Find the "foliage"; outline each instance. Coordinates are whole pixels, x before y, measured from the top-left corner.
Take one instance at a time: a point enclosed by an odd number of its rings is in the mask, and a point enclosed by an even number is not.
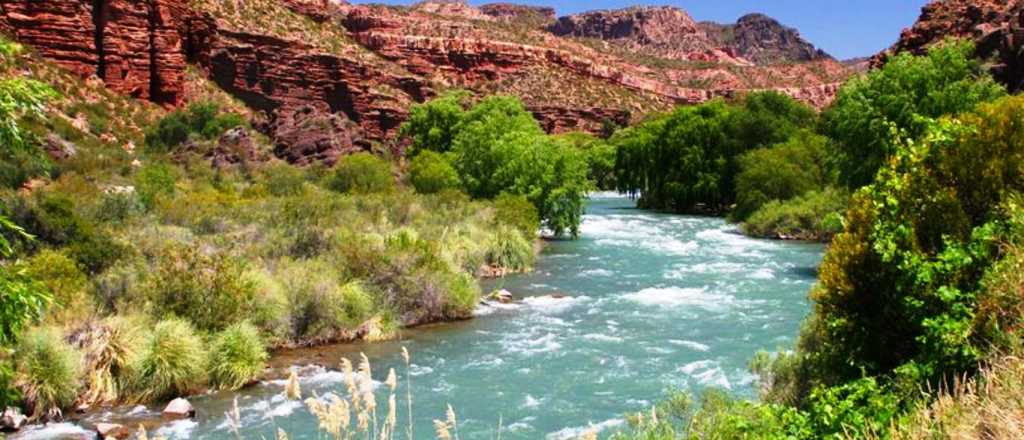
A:
[[[926,57],[916,57],[908,53],[899,54],[887,61],[886,65],[862,78],[852,80],[841,89],[834,104],[824,115],[824,132],[832,139],[834,164],[842,183],[854,188],[870,184],[877,172],[905,141],[920,139],[934,120],[944,115],[957,114],[972,110],[979,104],[1005,95],[1005,90],[995,82],[975,58],[973,44],[965,41],[948,41],[932,48]]]
[[[32,417],[38,419],[47,415],[58,414],[60,410],[69,406],[76,400],[80,387],[81,365],[81,355],[65,342],[59,330],[52,328],[40,328],[28,332],[16,349],[17,369],[17,384],[25,400],[32,409]]]
[[[170,245],[157,254],[155,264],[147,278],[145,287],[153,316],[176,316],[188,319],[200,330],[218,330],[247,316],[255,307],[255,288],[253,282],[245,276],[245,263],[223,252],[208,252],[197,246],[182,246]]]
[[[138,195],[141,202],[147,209],[152,209],[160,197],[172,196],[176,190],[175,186],[178,178],[177,172],[170,165],[160,162],[155,162],[143,166],[136,174],[135,179],[135,191]]]
[[[0,348],[7,346],[17,341],[18,335],[25,326],[42,317],[45,310],[52,300],[50,294],[45,285],[31,278],[23,267],[11,267],[12,262],[6,261],[13,253],[9,240],[4,236],[9,233],[18,236],[23,239],[31,239],[31,236],[0,213]],[[0,387],[0,393],[4,388]]]
[[[750,216],[742,226],[742,230],[750,236],[773,238],[784,237],[803,240],[828,241],[843,229],[843,214],[847,207],[849,196],[846,190],[829,187],[821,191],[810,191],[802,195],[785,201],[773,200],[762,206]]]
[[[556,140],[567,143],[581,152],[588,166],[588,178],[597,190],[616,190],[615,171],[615,164],[617,153],[615,145],[590,134],[579,132],[573,132],[555,136]]]
[[[218,387],[226,389],[238,389],[256,379],[263,372],[268,356],[259,332],[256,328],[247,322],[240,322],[226,328],[213,339],[210,350],[209,368],[211,383]]]
[[[208,140],[217,138],[230,129],[246,125],[245,119],[240,115],[232,113],[222,113],[218,104],[208,101],[191,103],[187,108],[175,111],[165,116],[154,126],[146,132],[145,140],[148,151],[155,153],[163,153],[170,152],[190,139],[194,137]]]
[[[988,330],[1002,332],[1013,325],[986,311],[979,327],[979,305],[985,297],[984,274],[1001,256],[999,243],[1016,240],[1020,216],[1015,199],[1024,186],[1020,165],[1024,159],[1024,99],[1006,98],[955,119],[945,119],[933,125],[923,142],[898,147],[890,166],[881,170],[875,183],[859,191],[852,200],[844,231],[835,238],[821,267],[819,284],[812,293],[816,310],[801,335],[798,354],[804,365],[802,383],[837,384],[866,375],[893,375],[897,382],[918,383],[973,372],[995,338]]]
[[[512,226],[518,230],[524,238],[531,240],[536,236],[540,226],[539,212],[525,196],[503,193],[496,198],[494,204],[496,223]]]
[[[432,194],[447,190],[456,190],[460,188],[461,184],[458,173],[452,165],[450,160],[443,155],[429,150],[424,150],[412,159],[409,169],[409,180],[418,193],[425,194]]]
[[[47,170],[47,160],[39,150],[33,146],[33,139],[30,133],[26,133],[20,120],[27,116],[40,116],[44,114],[44,107],[47,102],[58,96],[54,88],[35,80],[18,77],[9,78],[4,73],[11,61],[19,57],[23,50],[22,46],[0,36],[0,51],[3,55],[0,71],[0,147],[0,183],[7,187],[18,186],[35,174]],[[8,168],[8,164],[17,164],[17,168]]]
[[[137,365],[133,368],[135,375],[133,383],[139,396],[146,399],[164,399],[184,396],[197,390],[206,380],[206,357],[205,345],[187,321],[177,318],[171,318],[159,322],[153,328],[144,344]]]
[[[529,269],[533,263],[534,254],[532,242],[525,239],[518,229],[501,224],[486,245],[487,251],[485,257],[489,265],[514,271],[524,271]]]
[[[463,187],[470,196],[479,199],[492,199],[503,193],[525,196],[536,208],[545,226],[556,236],[569,235],[577,237],[583,210],[583,199],[589,187],[587,180],[587,165],[581,153],[564,142],[559,142],[545,135],[537,122],[518,99],[506,96],[494,96],[486,98],[466,110],[460,97],[445,96],[419,107],[414,121],[403,126],[403,134],[412,138],[417,148],[449,153]]]
[[[618,191],[641,195],[639,203],[641,207],[682,212],[722,212],[736,201],[735,179],[740,167],[739,156],[750,150],[786,141],[797,131],[814,123],[814,114],[811,109],[779,93],[764,92],[748,95],[740,105],[733,106],[718,100],[695,106],[681,107],[669,115],[657,117],[641,125],[620,131],[609,140],[618,150],[615,168]]]
[[[772,201],[784,202],[813,190],[823,188],[831,183],[825,162],[827,155],[825,148],[826,138],[802,130],[782,144],[750,151],[742,155],[739,159],[740,171],[736,178],[736,205],[729,214],[731,221],[744,222],[761,207]]]
[[[459,127],[466,115],[465,108],[467,101],[468,93],[463,91],[456,91],[447,93],[439,97],[425,103],[413,105],[410,109],[408,120],[402,124],[399,133],[401,137],[407,137],[411,139],[411,148],[408,154],[413,157],[417,156],[423,151],[431,151],[443,153],[451,149],[455,135],[459,132]]]
[[[89,287],[89,280],[79,267],[77,262],[70,257],[66,252],[44,249],[27,260],[24,265],[28,276],[42,283],[52,295],[53,303],[61,310],[60,314],[51,309],[51,314],[63,316],[76,316],[83,317],[90,308]]]
[[[391,192],[394,188],[394,177],[392,176],[390,163],[370,153],[361,152],[344,157],[339,160],[329,184],[330,188],[341,193],[348,193],[361,194]]]

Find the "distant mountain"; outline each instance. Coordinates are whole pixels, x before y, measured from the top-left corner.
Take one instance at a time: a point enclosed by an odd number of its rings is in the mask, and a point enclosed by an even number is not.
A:
[[[737,23],[728,25],[706,22],[699,24],[716,45],[730,49],[739,56],[758,64],[768,64],[833,60],[831,56],[802,38],[797,30],[784,26],[775,19],[762,14],[750,14],[740,18]]]

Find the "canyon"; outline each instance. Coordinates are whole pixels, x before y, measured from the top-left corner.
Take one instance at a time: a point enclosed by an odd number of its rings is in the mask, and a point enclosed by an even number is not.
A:
[[[731,25],[699,23],[682,10],[674,7],[634,7],[611,11],[597,11],[556,18],[554,9],[501,3],[474,7],[459,1],[429,1],[408,7],[351,4],[338,0],[255,0],[246,2],[202,0],[62,0],[46,1],[17,0],[0,3],[0,29],[36,49],[38,54],[83,77],[96,76],[114,91],[172,108],[189,101],[185,71],[191,67],[270,122],[261,125],[273,139],[278,122],[302,109],[349,120],[330,124],[349,132],[340,137],[390,143],[413,105],[452,89],[467,89],[479,96],[499,92],[519,96],[548,132],[581,131],[601,133],[679,104],[695,104],[719,97],[733,98],[751,90],[778,90],[819,108],[826,106],[853,71],[802,39],[797,32],[764,15],[748,15]],[[303,148],[282,153],[290,160],[305,163]],[[338,151],[317,152],[313,159],[336,158]]]

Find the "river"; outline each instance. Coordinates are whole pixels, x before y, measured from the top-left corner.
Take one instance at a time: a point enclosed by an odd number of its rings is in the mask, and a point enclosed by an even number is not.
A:
[[[460,420],[459,433],[462,440],[494,439],[500,419],[503,439],[569,439],[589,428],[609,433],[624,427],[623,414],[647,409],[673,388],[698,393],[706,387],[724,388],[739,396],[755,397],[754,378],[745,367],[755,350],[790,347],[810,306],[806,297],[823,252],[822,245],[749,239],[720,219],[662,214],[633,209],[633,202],[624,197],[598,194],[591,198],[579,241],[554,241],[545,248],[534,272],[487,283],[487,289],[505,288],[524,300],[516,305],[481,305],[476,319],[409,331],[402,342],[346,345],[289,354],[275,360],[275,364],[315,361],[336,369],[341,355],[357,361],[359,352],[365,352],[373,364],[375,380],[382,381],[389,367],[398,370],[404,386],[405,370],[399,351],[405,345],[411,354],[416,438],[434,438],[431,419],[443,418],[447,404],[452,404]],[[314,419],[301,404],[282,399],[283,381],[271,381],[238,392],[245,438],[271,438],[279,426],[296,439],[319,439]],[[231,439],[224,414],[235,395],[219,393],[191,399],[197,410],[197,419],[164,425],[157,431],[171,439]],[[341,374],[331,369],[304,368],[300,377],[305,396],[343,390]],[[152,414],[155,409],[135,408],[137,415]]]

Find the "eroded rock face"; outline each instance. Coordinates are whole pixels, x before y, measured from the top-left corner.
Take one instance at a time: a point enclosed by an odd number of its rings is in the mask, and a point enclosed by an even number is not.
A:
[[[278,112],[272,125],[270,131],[274,144],[274,154],[280,158],[299,165],[307,165],[317,162],[333,165],[343,155],[369,149],[369,143],[363,139],[359,127],[342,114],[329,112],[311,105],[307,105],[292,109],[284,109]]]
[[[9,0],[0,3],[0,9],[16,38],[37,48],[39,53],[66,68],[84,77],[95,75],[106,82],[109,87],[121,93],[167,105],[175,105],[180,102],[186,57],[182,45],[183,40],[179,31],[180,21],[187,11],[181,0],[104,0],[100,1],[64,0],[35,1],[31,0]]]
[[[749,14],[739,19],[736,24],[724,25],[713,23],[701,23],[700,26],[717,45],[728,48],[739,56],[760,65],[788,62],[804,62],[833,59],[830,55],[804,40],[795,29],[784,26],[775,19],[762,14]]]
[[[873,62],[876,66],[883,64],[887,58],[893,54],[905,51],[920,55],[925,53],[929,47],[951,37],[972,39],[977,45],[977,56],[982,59],[993,59],[997,62],[992,68],[993,75],[1013,91],[1021,91],[1024,85],[1024,3],[1017,0],[945,0],[933,2],[923,7],[918,21],[911,27],[903,31],[897,43],[885,52],[876,56]]]

